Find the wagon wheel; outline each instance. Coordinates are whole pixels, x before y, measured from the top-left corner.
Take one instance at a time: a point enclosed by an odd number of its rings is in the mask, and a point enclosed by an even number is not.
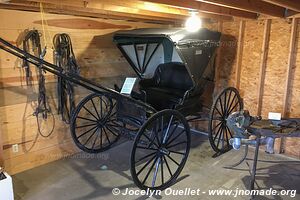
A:
[[[137,186],[142,189],[146,189],[148,188],[156,190],[161,190],[170,186],[176,179],[178,177],[184,166],[188,156],[190,148],[190,131],[189,126],[185,118],[178,111],[172,110],[163,110],[153,115],[141,128],[137,134],[134,142],[131,154],[131,174],[134,181]]]
[[[213,104],[210,111],[208,130],[208,135],[210,143],[214,151],[218,153],[223,153],[231,149],[231,145],[229,144],[229,140],[233,137],[233,133],[227,126],[226,121],[228,116],[232,113],[243,109],[243,103],[241,98],[237,89],[232,87],[230,87],[225,89],[218,95]]]
[[[119,136],[120,129],[122,128],[122,124],[117,121],[116,116],[116,100],[114,99],[106,93],[98,94],[94,93],[84,98],[79,104],[75,110],[71,122],[71,131],[72,137],[76,145],[82,150],[86,152],[93,153],[98,153],[108,149],[114,143],[118,140]]]

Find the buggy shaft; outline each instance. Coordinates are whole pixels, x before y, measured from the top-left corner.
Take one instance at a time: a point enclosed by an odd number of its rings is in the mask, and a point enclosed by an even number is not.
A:
[[[30,63],[44,70],[64,79],[79,85],[87,89],[96,93],[101,93],[105,91],[106,92],[113,94],[117,98],[122,98],[130,101],[144,108],[150,110],[148,111],[156,112],[156,110],[151,106],[141,101],[135,99],[129,96],[124,95],[110,88],[105,87],[90,80],[76,74],[70,73],[65,73],[62,69],[55,65],[26,52],[19,48],[11,44],[5,40],[0,37],[0,49],[1,49],[21,59],[25,60]]]

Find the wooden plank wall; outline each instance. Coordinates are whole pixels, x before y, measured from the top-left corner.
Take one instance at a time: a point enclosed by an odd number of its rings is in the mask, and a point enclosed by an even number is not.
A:
[[[33,114],[37,97],[36,91],[36,87],[27,87],[24,78],[24,72],[21,68],[21,61],[10,55],[0,50],[0,128],[1,126],[0,148],[3,143],[3,157],[6,169],[10,174],[14,174],[66,156],[78,151],[74,145],[70,135],[68,125],[64,124],[57,115],[55,83],[55,77],[49,74],[46,75],[46,85],[47,93],[52,110],[55,115],[55,128],[53,133],[50,137],[46,138],[41,137],[38,133],[36,120]],[[107,20],[59,15],[49,14],[44,14],[49,26],[45,26],[46,39],[48,50],[46,60],[52,62],[52,37],[57,33],[68,33],[71,37],[75,53],[79,64],[81,68],[81,75],[94,80],[108,86],[113,87],[113,83],[119,83],[123,80],[125,76],[133,73],[124,58],[112,42],[112,34],[119,29],[129,29],[141,27],[157,27],[162,25],[144,23],[130,22],[119,20]],[[14,44],[18,44],[18,36],[26,29],[36,29],[43,33],[41,22],[41,17],[40,13],[18,11],[4,10],[0,10],[0,36]],[[77,102],[89,92],[81,88],[76,88],[76,98]],[[13,153],[12,149],[12,144],[19,144],[19,153]]]
[[[228,39],[225,40],[225,46],[232,42],[236,42],[240,39],[239,43],[242,43],[242,50],[237,50],[239,45],[234,45],[230,49],[222,47],[221,54],[222,59],[218,70],[222,72],[217,77],[218,87],[222,87],[239,85],[241,94],[244,100],[245,108],[249,110],[253,115],[260,114],[266,118],[269,112],[279,112],[288,117],[300,117],[300,36],[300,20],[295,21],[280,19],[270,19],[268,20],[253,20],[245,21],[243,25],[238,21],[224,23],[222,33],[228,35]],[[278,151],[281,145],[285,154],[300,158],[300,139],[296,138],[290,138],[276,144]],[[235,73],[240,71],[240,75]],[[239,30],[242,27],[244,31]],[[245,35],[241,36],[242,32]],[[237,66],[241,67],[238,70]]]

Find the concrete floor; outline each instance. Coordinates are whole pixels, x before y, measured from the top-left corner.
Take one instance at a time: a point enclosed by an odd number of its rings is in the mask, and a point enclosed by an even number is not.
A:
[[[13,176],[14,185],[15,199],[34,200],[92,200],[126,199],[146,199],[150,197],[146,196],[116,196],[112,195],[112,188],[119,188],[123,193],[126,188],[137,189],[131,179],[129,168],[129,154],[131,150],[132,142],[123,140],[118,143],[115,147],[106,152],[91,157],[91,154],[81,153],[77,154],[71,158],[60,160]],[[236,170],[223,169],[223,167],[233,162],[238,160],[243,151],[232,151],[213,159],[213,152],[210,147],[206,136],[193,135],[191,152],[187,162],[175,185],[172,186],[173,189],[182,189],[189,188],[201,190],[200,196],[172,196],[163,194],[154,196],[155,199],[223,199],[249,199],[249,196],[212,196],[208,195],[208,190],[213,189],[232,189],[232,190],[248,188],[249,182],[249,173],[247,165],[244,163]],[[273,188],[277,190],[297,190],[296,197],[292,198],[289,196],[258,196],[254,199],[274,199],[278,200],[283,199],[300,199],[300,161],[289,159],[282,156],[270,155],[260,152],[260,160],[273,162],[259,162],[258,167],[257,184],[262,189],[266,189]],[[249,158],[252,158],[253,152],[251,149]]]

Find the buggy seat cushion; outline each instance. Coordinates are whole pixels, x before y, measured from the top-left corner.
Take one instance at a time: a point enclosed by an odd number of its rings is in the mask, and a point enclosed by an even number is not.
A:
[[[172,88],[182,90],[189,90],[192,86],[193,84],[189,74],[184,64],[183,63],[175,62],[170,62],[172,63],[167,63],[161,64],[158,66],[156,70],[153,78],[154,78],[156,82],[156,86],[159,87]]]
[[[184,64],[177,62],[168,63],[160,64],[157,68],[152,79],[145,79],[140,81],[140,85],[142,90],[146,91],[146,96],[147,102],[156,108],[161,109],[170,108],[179,103],[183,97],[186,91],[191,89],[193,85],[191,78]]]

